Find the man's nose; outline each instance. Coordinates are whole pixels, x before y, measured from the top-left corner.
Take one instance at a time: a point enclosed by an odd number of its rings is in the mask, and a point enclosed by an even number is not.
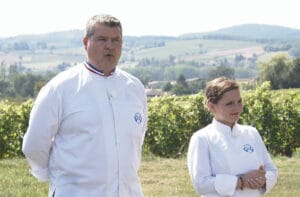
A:
[[[112,40],[108,39],[107,41],[106,39],[105,46],[106,48],[110,49],[114,47],[114,42],[113,44]]]

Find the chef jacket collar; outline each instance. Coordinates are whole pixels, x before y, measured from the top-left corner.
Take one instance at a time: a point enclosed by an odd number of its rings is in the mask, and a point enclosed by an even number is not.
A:
[[[240,132],[239,126],[237,122],[235,123],[232,129],[231,128],[231,127],[223,123],[222,123],[214,118],[212,122],[213,126],[214,124],[218,130],[222,132],[226,133],[226,135],[236,136],[240,135],[241,131]]]
[[[105,76],[103,71],[102,71],[98,69],[90,63],[88,61],[84,61],[84,66],[90,71],[96,74],[101,76]],[[109,76],[113,75],[115,71],[115,68],[110,74]]]

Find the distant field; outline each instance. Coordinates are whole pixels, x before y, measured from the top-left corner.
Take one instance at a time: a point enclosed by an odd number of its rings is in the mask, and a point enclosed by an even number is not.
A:
[[[128,50],[124,50],[121,59],[124,64],[120,64],[120,66],[128,67],[136,65],[138,60],[145,58],[159,60],[168,60],[172,55],[181,61],[193,61],[205,63],[209,63],[214,61],[218,58],[227,58],[227,60],[233,60],[237,54],[242,55],[247,58],[252,57],[255,53],[259,59],[263,57],[264,59],[268,58],[270,53],[266,53],[263,48],[264,47],[261,43],[247,41],[225,40],[214,40],[193,39],[189,40],[165,40],[165,46],[159,47],[148,48],[141,46]],[[15,51],[8,53],[0,52],[0,62],[4,62],[9,65],[16,63],[16,64],[20,64],[37,72],[41,71],[50,70],[54,68],[58,65],[64,62],[72,65],[76,63],[81,62],[85,59],[85,51],[83,46],[79,46],[81,47],[73,48],[51,49],[31,51]]]
[[[144,49],[136,51],[135,53],[138,58],[154,57],[158,59],[168,59],[170,55],[178,56],[182,59],[190,60],[191,58],[195,60],[205,58],[213,58],[220,55],[223,56],[232,56],[236,54],[241,54],[249,56],[252,56],[253,52],[259,55],[263,53],[262,45],[255,42],[238,41],[230,40],[211,40],[196,39],[192,40],[168,41],[164,47],[160,47]]]
[[[259,56],[265,54],[263,47],[259,46],[255,47],[243,48],[234,49],[216,50],[212,51],[202,54],[191,55],[186,57],[184,57],[181,59],[188,61],[199,60],[199,59],[208,61],[215,58],[221,58],[234,59],[234,58],[237,54],[242,55],[247,58],[249,58],[253,56],[253,54],[255,54]]]
[[[43,71],[50,69],[50,70],[57,66],[58,65],[63,63],[64,62],[73,64],[76,63],[84,61],[85,55],[84,49],[85,48],[82,47],[78,48],[59,49],[53,50],[42,50],[31,52],[33,51],[17,51],[9,53],[0,53],[0,62],[4,61],[5,63],[9,65],[17,63],[19,66],[20,60],[21,62],[23,67],[29,68],[36,72]]]

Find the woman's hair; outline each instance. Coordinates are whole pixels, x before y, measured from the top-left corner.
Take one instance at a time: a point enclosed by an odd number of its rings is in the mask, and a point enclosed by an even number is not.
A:
[[[232,79],[228,79],[224,77],[220,77],[208,82],[206,86],[205,92],[206,98],[206,103],[211,102],[215,104],[221,99],[224,94],[225,93],[231,90],[238,89],[239,89],[239,85],[236,81]]]
[[[100,24],[105,25],[109,27],[119,27],[122,35],[122,26],[120,21],[116,18],[110,15],[104,14],[106,15],[96,15],[92,17],[87,21],[86,26],[85,35],[88,39],[89,38],[95,33],[95,28],[96,24]]]

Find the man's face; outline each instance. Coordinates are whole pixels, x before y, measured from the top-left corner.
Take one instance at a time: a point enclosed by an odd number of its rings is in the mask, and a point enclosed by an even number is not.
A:
[[[95,25],[95,32],[89,39],[85,37],[83,40],[87,54],[88,62],[90,63],[98,69],[104,72],[105,75],[109,75],[111,71],[115,69],[121,55],[122,49],[122,36],[121,29],[117,27],[111,27],[100,24]]]

